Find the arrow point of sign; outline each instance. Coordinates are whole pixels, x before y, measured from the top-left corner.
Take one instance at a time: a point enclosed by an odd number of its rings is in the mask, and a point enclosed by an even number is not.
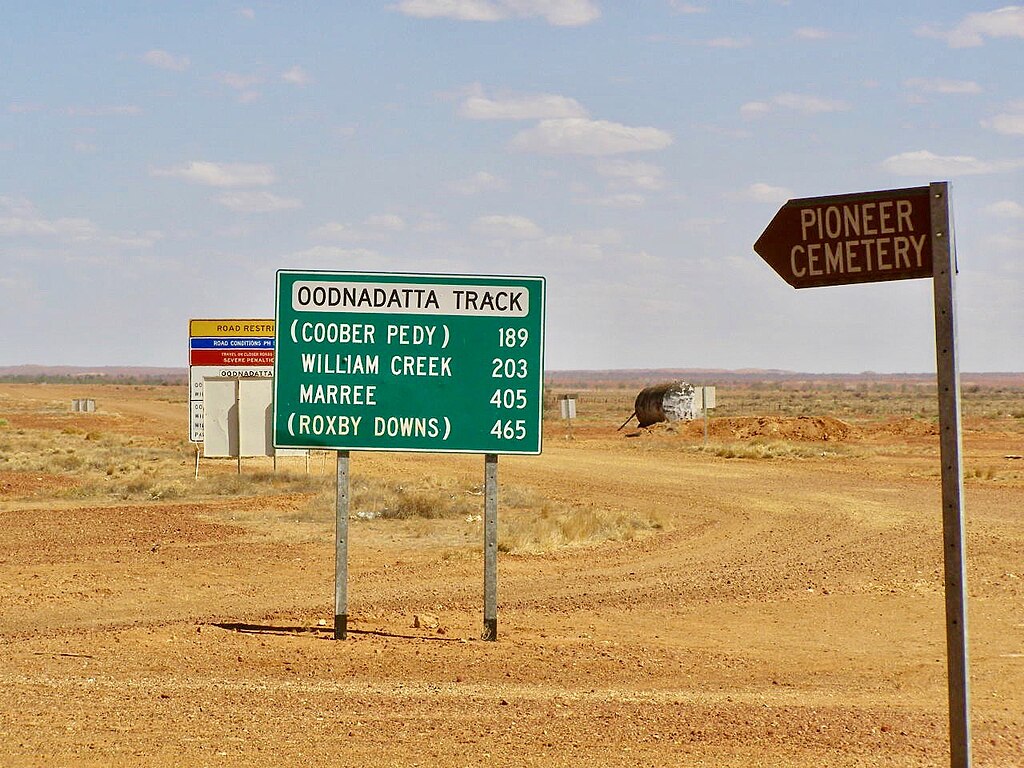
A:
[[[786,242],[783,238],[783,233],[788,229],[792,199],[779,209],[753,246],[754,251],[785,281],[793,287],[798,287],[793,279],[792,270],[788,268],[788,263]]]

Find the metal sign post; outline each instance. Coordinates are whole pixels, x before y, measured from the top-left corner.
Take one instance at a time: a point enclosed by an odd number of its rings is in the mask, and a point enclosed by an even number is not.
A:
[[[498,456],[494,454],[485,454],[485,498],[484,521],[484,625],[482,640],[497,641],[497,572],[498,514]]]
[[[347,605],[348,547],[348,533],[350,489],[349,464],[349,451],[337,451],[337,469],[335,578],[334,640],[342,640],[346,638],[348,613]]]
[[[937,182],[930,185],[936,345],[939,412],[941,476],[943,515],[944,573],[951,764],[952,768],[967,768],[971,763],[966,597],[966,573],[964,544],[963,487],[960,389],[955,308],[955,281],[956,275],[955,244],[948,182]]]
[[[949,718],[950,763],[952,768],[970,768],[969,679],[964,536],[961,415],[955,308],[956,259],[949,182],[935,182],[926,187],[790,200],[781,208],[755,244],[753,249],[791,286],[798,288],[933,277],[939,417]]]

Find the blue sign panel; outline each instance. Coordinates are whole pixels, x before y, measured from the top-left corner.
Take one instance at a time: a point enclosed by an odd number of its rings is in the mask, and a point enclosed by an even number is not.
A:
[[[275,349],[275,338],[230,338],[208,337],[199,337],[190,339],[190,349]]]

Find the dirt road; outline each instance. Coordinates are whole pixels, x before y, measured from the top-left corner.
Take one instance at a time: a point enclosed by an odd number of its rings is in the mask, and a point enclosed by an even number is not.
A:
[[[500,459],[501,486],[524,490],[571,514],[606,510],[661,521],[661,531],[629,540],[583,543],[542,553],[504,552],[499,557],[499,642],[482,642],[482,525],[477,519],[351,521],[349,637],[344,643],[331,640],[334,555],[331,526],[307,513],[303,494],[137,501],[77,499],[60,490],[69,474],[0,470],[0,654],[0,753],[10,766],[261,765],[579,766],[947,766],[945,660],[937,465],[929,435],[914,443],[866,438],[852,454],[763,459],[727,458],[687,449],[684,436],[653,433],[627,439],[612,426],[580,430],[572,442],[551,431],[542,456]],[[972,693],[976,766],[1024,766],[1024,481],[999,474],[967,483]],[[108,429],[163,442],[182,438],[186,404],[138,387],[115,397],[104,389]],[[480,483],[482,457],[356,453],[352,470],[368,476]],[[4,388],[9,432],[53,400],[52,390],[31,403],[23,389]],[[977,449],[998,462],[1016,436],[986,435]],[[233,466],[211,464],[203,470],[229,476]],[[193,468],[184,454],[179,471],[188,478]]]

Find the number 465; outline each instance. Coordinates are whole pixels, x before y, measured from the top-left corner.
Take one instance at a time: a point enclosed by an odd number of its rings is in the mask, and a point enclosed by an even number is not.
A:
[[[490,431],[490,433],[499,439],[512,440],[512,439],[521,440],[525,439],[527,432],[525,420],[502,420],[498,419]]]

